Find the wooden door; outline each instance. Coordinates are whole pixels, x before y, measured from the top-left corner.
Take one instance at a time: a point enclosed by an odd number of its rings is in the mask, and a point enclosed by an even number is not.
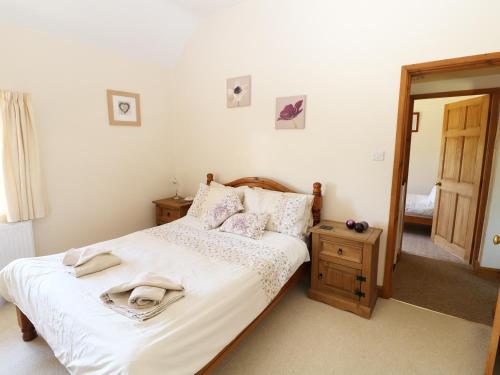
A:
[[[489,95],[479,97],[445,105],[439,168],[437,182],[437,193],[433,219],[432,238],[437,245],[463,259],[468,262],[471,254],[482,171],[486,133],[488,121]]]
[[[319,287],[323,289],[331,290],[348,298],[356,299],[357,298],[356,292],[360,290],[360,281],[358,281],[357,277],[361,276],[361,270],[344,266],[339,264],[332,263],[320,260],[319,265],[320,278],[319,283]]]

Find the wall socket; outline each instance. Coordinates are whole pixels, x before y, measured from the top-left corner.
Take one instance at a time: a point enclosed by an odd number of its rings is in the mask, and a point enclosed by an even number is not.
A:
[[[385,157],[385,151],[377,151],[372,153],[372,161],[384,161]]]

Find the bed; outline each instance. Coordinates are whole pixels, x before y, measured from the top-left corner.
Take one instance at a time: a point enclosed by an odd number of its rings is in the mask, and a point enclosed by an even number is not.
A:
[[[428,195],[422,194],[415,194],[407,193],[406,199],[404,221],[405,224],[414,224],[428,226],[432,226],[436,193],[436,187],[434,187]]]
[[[232,234],[204,230],[196,218],[187,216],[172,223],[144,230],[101,243],[122,259],[122,265],[79,279],[74,278],[64,271],[61,261],[63,254],[16,260],[0,271],[0,294],[15,304],[23,339],[27,341],[33,340],[38,332],[47,342],[60,362],[73,374],[154,374],[167,372],[174,374],[208,374],[242,340],[301,277],[305,271],[310,256],[305,241],[279,233],[266,231],[262,239],[257,241]],[[103,290],[128,278],[134,273],[144,270],[167,273],[174,281],[181,282],[186,290],[186,296],[172,305],[159,316],[144,322],[133,321],[103,306],[98,297]],[[293,192],[289,188],[269,179],[253,177],[236,180],[224,185],[233,187],[244,186],[256,187],[283,192]],[[314,183],[312,211],[315,225],[320,220],[321,202],[321,184]],[[207,185],[213,181],[213,174],[207,174]]]

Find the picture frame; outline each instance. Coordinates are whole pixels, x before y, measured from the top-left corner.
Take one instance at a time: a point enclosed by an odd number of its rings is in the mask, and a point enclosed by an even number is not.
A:
[[[141,126],[140,94],[114,90],[107,90],[108,117],[110,125],[135,126]]]
[[[295,95],[297,96],[281,97],[276,98],[275,127],[275,129],[305,129],[306,95]]]
[[[412,124],[411,131],[414,132],[418,132],[419,130],[419,121],[420,113],[418,112],[413,112],[412,120]]]
[[[226,102],[227,108],[236,108],[250,106],[251,104],[251,76],[249,75],[237,77],[226,79]]]

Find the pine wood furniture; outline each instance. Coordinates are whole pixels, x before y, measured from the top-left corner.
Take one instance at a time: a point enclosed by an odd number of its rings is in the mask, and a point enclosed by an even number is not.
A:
[[[197,375],[206,375],[213,371],[218,364],[231,352],[235,349],[240,342],[255,328],[258,324],[300,279],[307,273],[308,264],[304,263],[290,278],[266,308],[241,332],[231,342],[197,373]],[[238,179],[225,184],[227,186],[235,187],[242,186],[258,187],[270,190],[285,192],[296,192],[291,189],[273,180],[267,178],[253,177],[247,177]],[[23,341],[32,341],[37,335],[35,328],[31,322],[16,305],[16,311],[20,328],[22,332]],[[314,225],[320,222],[322,203],[321,184],[317,182],[313,184],[313,192],[314,198],[312,210]],[[210,172],[207,176],[207,183],[208,185],[214,180],[214,175]],[[163,200],[158,201],[154,201],[155,205]]]
[[[329,221],[322,221],[312,229],[312,251],[311,286],[308,292],[310,298],[327,303],[331,305],[357,314],[365,318],[370,318],[378,296],[377,285],[377,278],[379,243],[382,230],[377,228],[370,228],[363,233],[358,233],[353,230],[347,229],[344,223]]]
[[[404,223],[407,224],[413,224],[427,226],[432,227],[433,218],[431,216],[427,216],[415,214],[405,214],[404,217]]]
[[[183,199],[179,199],[168,198],[152,201],[156,206],[156,224],[159,225],[165,224],[181,218],[186,215],[193,201],[186,201]]]

